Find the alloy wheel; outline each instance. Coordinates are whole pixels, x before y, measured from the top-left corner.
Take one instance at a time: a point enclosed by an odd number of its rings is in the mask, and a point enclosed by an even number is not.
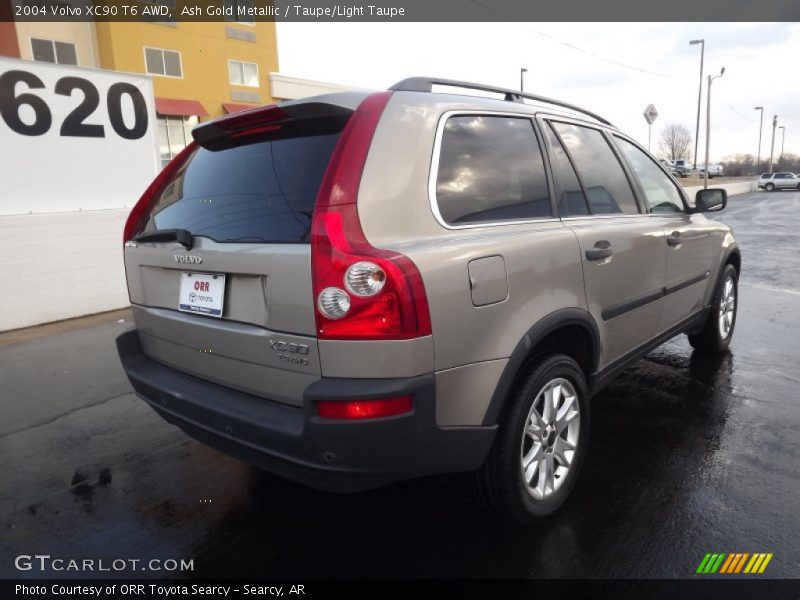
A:
[[[719,332],[722,339],[726,340],[729,336],[732,330],[736,304],[736,296],[733,278],[729,276],[725,281],[719,304],[719,312],[718,316]]]
[[[535,499],[541,500],[549,497],[558,490],[565,480],[575,457],[580,429],[580,409],[577,392],[569,380],[562,378],[555,378],[542,387],[532,404],[525,423],[525,428],[522,440],[520,459],[523,484],[527,492]]]

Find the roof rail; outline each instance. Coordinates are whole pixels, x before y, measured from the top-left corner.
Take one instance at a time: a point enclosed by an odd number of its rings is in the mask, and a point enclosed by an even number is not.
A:
[[[555,105],[585,114],[609,126],[613,126],[608,120],[592,112],[574,105],[561,101],[520,91],[455,80],[424,77],[413,77],[402,80],[388,89],[395,91],[431,92],[434,85],[454,87],[504,94],[505,101],[522,103],[524,98]]]

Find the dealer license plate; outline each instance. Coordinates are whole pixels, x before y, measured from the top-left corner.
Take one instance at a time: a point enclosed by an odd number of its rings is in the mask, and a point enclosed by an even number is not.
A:
[[[225,274],[212,274],[189,272],[182,272],[181,277],[179,304],[179,311],[198,313],[218,318],[222,316],[225,286]]]

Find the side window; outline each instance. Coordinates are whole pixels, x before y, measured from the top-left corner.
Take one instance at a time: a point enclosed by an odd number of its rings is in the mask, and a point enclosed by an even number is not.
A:
[[[619,147],[644,188],[646,202],[651,213],[659,214],[670,213],[679,213],[684,211],[684,205],[680,194],[672,180],[643,152],[636,146],[624,139],[615,136]]]
[[[560,141],[549,124],[544,127],[545,134],[552,150],[551,159],[551,164],[558,194],[558,209],[561,217],[588,215],[588,210],[586,200],[574,170]]]
[[[547,183],[541,151],[530,120],[525,118],[479,115],[452,116],[446,122],[442,136],[436,185],[436,199],[441,216],[446,223],[453,225],[486,222],[546,218],[552,216]]]
[[[55,41],[45,39],[31,38],[31,46],[34,60],[61,64],[78,65],[76,46],[74,43]]]
[[[182,72],[181,57],[180,52],[160,49],[156,48],[145,47],[145,65],[147,74],[152,74],[179,78],[183,76]]]
[[[553,123],[554,128],[564,143],[573,160],[587,192],[591,214],[638,214],[639,210],[632,190],[621,165],[601,132],[590,128],[562,123]]]

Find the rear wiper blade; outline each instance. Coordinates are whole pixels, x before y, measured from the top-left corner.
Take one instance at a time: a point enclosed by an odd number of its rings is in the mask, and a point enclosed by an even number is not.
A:
[[[132,241],[141,242],[164,242],[175,241],[184,246],[187,250],[191,250],[193,245],[193,237],[192,233],[184,229],[164,229],[143,233],[134,237]]]

